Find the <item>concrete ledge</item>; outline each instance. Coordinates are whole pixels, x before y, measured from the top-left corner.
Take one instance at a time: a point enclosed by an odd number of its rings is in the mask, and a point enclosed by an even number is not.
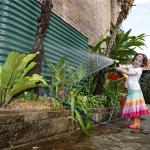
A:
[[[53,111],[45,110],[39,110],[35,111],[27,111],[29,112],[21,111],[4,111],[0,112],[0,149],[5,148],[14,149],[15,147],[17,148],[20,144],[20,147],[22,147],[21,145],[33,145],[30,143],[39,143],[45,140],[51,139],[51,140],[63,135],[69,134],[77,130],[77,127],[73,130],[70,125],[70,121],[68,118],[70,114],[70,111],[66,110]],[[95,108],[97,109],[92,109],[92,113],[93,119],[99,122],[102,121],[106,120],[110,117],[111,109],[109,108]],[[120,113],[121,108],[116,108],[113,115],[113,118],[117,118]]]

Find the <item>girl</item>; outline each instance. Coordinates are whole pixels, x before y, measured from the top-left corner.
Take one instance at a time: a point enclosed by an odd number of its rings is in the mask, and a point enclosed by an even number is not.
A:
[[[122,66],[116,67],[116,70],[121,72],[124,74],[128,75],[127,81],[127,85],[126,85],[128,93],[127,91],[127,93],[126,102],[123,108],[121,117],[126,118],[130,118],[131,120],[131,124],[130,122],[129,127],[133,129],[140,128],[140,117],[141,115],[145,115],[149,114],[149,112],[144,100],[142,92],[140,87],[139,80],[142,74],[142,67],[146,67],[148,65],[148,61],[147,57],[144,54],[138,53],[134,56],[133,60],[133,64],[125,66]]]

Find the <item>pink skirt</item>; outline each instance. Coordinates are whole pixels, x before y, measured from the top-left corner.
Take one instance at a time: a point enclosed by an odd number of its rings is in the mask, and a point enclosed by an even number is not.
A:
[[[135,118],[143,115],[147,115],[150,114],[150,113],[145,103],[143,95],[141,90],[128,90],[128,94],[127,95],[125,104],[122,111],[121,117],[124,118]]]

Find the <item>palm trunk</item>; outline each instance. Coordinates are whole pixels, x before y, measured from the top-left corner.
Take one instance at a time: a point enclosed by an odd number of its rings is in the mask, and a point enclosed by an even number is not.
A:
[[[108,45],[107,46],[106,54],[104,55],[109,56],[110,52],[111,52],[111,48],[117,33],[120,31],[120,27],[122,23],[127,17],[131,8],[132,8],[133,4],[133,2],[136,0],[117,0],[120,2],[121,6],[121,10],[117,19],[115,26],[113,30],[111,30],[111,34],[110,35],[111,39]]]
[[[37,64],[34,69],[29,73],[31,74],[41,74],[42,62],[43,62],[44,54],[44,47],[43,43],[46,32],[48,27],[49,27],[49,23],[50,17],[49,15],[53,6],[52,4],[52,0],[43,0],[41,10],[41,12],[37,19],[38,24],[37,26],[37,30],[35,40],[31,53],[34,53],[39,52],[39,53],[35,59],[36,60],[34,60]],[[38,86],[35,90],[38,95],[39,95],[39,89]]]

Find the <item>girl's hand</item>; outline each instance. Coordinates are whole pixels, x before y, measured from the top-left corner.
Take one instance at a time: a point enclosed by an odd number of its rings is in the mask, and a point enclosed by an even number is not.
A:
[[[116,67],[116,70],[120,72],[121,70],[122,72],[122,68],[120,67]]]
[[[124,69],[121,67],[116,67],[116,70],[120,72],[129,76],[136,75],[138,73],[136,72],[129,72],[128,70]]]

